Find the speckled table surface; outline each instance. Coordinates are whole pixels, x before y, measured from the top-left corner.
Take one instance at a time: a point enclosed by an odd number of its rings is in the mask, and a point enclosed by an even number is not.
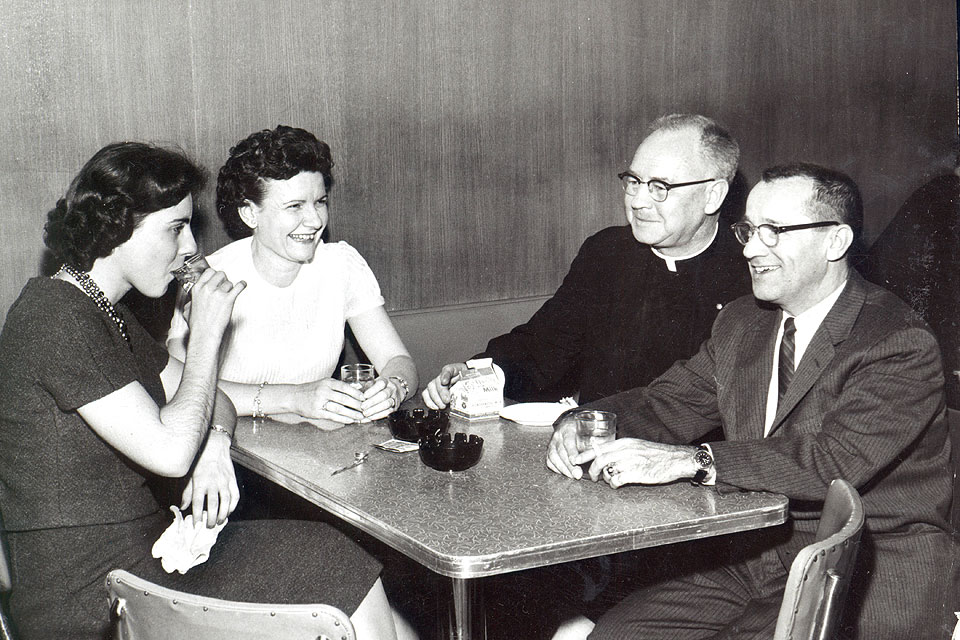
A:
[[[547,470],[544,461],[551,428],[521,426],[501,419],[474,423],[451,418],[450,432],[476,433],[484,438],[483,456],[477,465],[463,472],[440,472],[423,465],[417,453],[391,453],[371,447],[392,437],[385,420],[328,431],[306,424],[284,424],[267,419],[255,426],[251,418],[241,418],[235,435],[234,458],[239,463],[289,489],[392,546],[433,571],[454,578],[474,578],[595,556],[781,524],[786,518],[787,498],[775,494],[742,492],[719,495],[714,489],[682,483],[656,487],[630,486],[615,490],[603,483],[571,480]],[[369,451],[367,462],[331,477],[332,471],[353,461],[355,452]]]

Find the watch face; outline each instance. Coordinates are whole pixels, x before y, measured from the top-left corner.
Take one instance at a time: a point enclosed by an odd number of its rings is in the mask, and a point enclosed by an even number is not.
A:
[[[713,460],[711,455],[706,450],[700,449],[695,453],[694,457],[695,461],[701,469],[706,469],[710,468],[713,464]]]

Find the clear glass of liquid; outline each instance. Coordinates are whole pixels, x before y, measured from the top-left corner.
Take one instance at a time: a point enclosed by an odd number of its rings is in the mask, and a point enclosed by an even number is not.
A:
[[[372,364],[348,364],[341,367],[341,380],[362,392],[369,388],[375,382],[375,371]]]
[[[205,269],[209,268],[207,261],[202,253],[198,253],[186,258],[183,265],[179,268],[173,271],[174,276],[180,284],[185,293],[189,293]]]
[[[579,452],[590,450],[596,451],[600,445],[616,440],[616,425],[617,417],[615,413],[595,410],[583,410],[574,414],[577,420],[576,443]],[[585,476],[593,461],[580,464]]]

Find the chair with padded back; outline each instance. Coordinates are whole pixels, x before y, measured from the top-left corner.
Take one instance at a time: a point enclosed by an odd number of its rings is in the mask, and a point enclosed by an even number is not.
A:
[[[8,598],[12,588],[12,581],[9,567],[3,528],[2,517],[0,517],[0,640],[14,640],[15,636],[12,628],[12,624],[7,613]]]
[[[835,479],[828,490],[814,542],[799,551],[791,566],[773,640],[823,640],[832,639],[842,613],[848,587],[854,568],[864,517],[861,499],[855,488],[844,480]]]
[[[948,422],[952,448],[951,451],[951,456],[953,484],[953,500],[951,514],[951,521],[955,538],[960,542],[960,410],[954,409],[948,409]]]
[[[162,587],[122,570],[113,570],[107,575],[106,584],[115,640],[157,640],[171,638],[189,638],[193,640],[242,640],[258,638],[282,638],[292,640],[356,640],[355,630],[348,616],[341,609],[321,604],[270,604],[237,602],[199,596]]]

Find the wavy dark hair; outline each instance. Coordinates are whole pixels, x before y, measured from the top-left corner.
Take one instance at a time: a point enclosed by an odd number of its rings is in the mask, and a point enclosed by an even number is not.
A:
[[[217,182],[217,212],[230,236],[235,239],[251,235],[251,230],[241,219],[238,210],[247,201],[260,205],[265,194],[265,179],[287,180],[303,172],[319,172],[323,177],[328,193],[333,183],[332,170],[334,165],[328,145],[306,130],[280,125],[272,130],[267,129],[252,134],[230,149],[229,158],[219,172]]]
[[[151,213],[177,205],[188,195],[196,195],[205,182],[204,171],[179,151],[138,142],[120,142],[105,146],[86,162],[69,186],[66,194],[48,214],[44,230],[44,243],[60,261],[88,272],[96,259],[107,256],[117,247],[127,241],[143,219]]]

